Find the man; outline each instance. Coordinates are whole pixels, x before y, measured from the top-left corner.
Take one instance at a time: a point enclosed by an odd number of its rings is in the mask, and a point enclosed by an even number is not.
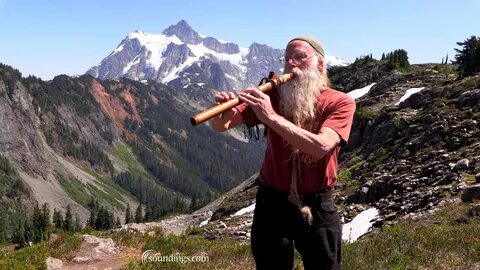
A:
[[[284,71],[294,73],[296,77],[268,95],[255,88],[248,88],[238,95],[243,104],[212,119],[211,125],[215,131],[223,131],[243,123],[250,127],[263,123],[267,129],[267,147],[260,175],[251,235],[252,252],[258,269],[293,269],[293,247],[297,249],[301,255],[305,269],[340,269],[341,253],[341,224],[333,199],[333,187],[337,178],[337,158],[340,147],[348,141],[355,107],[355,101],[345,94],[329,88],[324,49],[320,42],[311,36],[293,38],[286,47]],[[221,92],[216,95],[215,100],[220,103],[224,102],[234,97],[233,92]]]

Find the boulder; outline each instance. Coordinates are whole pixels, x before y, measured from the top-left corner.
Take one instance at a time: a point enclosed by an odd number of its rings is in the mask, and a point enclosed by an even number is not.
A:
[[[480,184],[476,184],[471,186],[470,186],[465,189],[462,194],[461,197],[462,202],[467,203],[473,202],[475,200],[480,200]]]

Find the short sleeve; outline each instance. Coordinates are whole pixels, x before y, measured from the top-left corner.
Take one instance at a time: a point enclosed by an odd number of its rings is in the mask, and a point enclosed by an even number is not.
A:
[[[343,93],[338,93],[329,105],[325,109],[325,119],[321,127],[328,127],[332,129],[340,136],[341,140],[340,146],[345,145],[348,141],[351,129],[354,114],[356,106],[354,99],[347,95]]]

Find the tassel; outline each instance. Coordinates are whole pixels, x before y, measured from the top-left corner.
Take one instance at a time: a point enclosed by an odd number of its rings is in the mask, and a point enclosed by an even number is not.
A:
[[[305,205],[305,206],[302,207],[300,211],[301,211],[303,217],[305,222],[309,225],[312,225],[313,221],[313,216],[310,207]]]

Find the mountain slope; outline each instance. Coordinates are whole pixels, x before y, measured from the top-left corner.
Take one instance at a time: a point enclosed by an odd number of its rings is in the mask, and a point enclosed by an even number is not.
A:
[[[113,81],[101,81],[88,76],[74,78],[62,75],[48,82],[33,77],[23,78],[19,71],[5,65],[0,65],[0,130],[1,134],[0,149],[4,158],[10,163],[29,192],[30,196],[19,194],[11,199],[25,198],[31,205],[35,203],[48,203],[51,208],[64,209],[69,204],[84,222],[89,215],[88,202],[93,197],[123,219],[126,204],[136,207],[139,202],[156,209],[158,216],[173,211],[185,211],[193,198],[197,205],[206,202],[220,193],[233,187],[258,169],[258,161],[262,155],[261,144],[249,144],[228,134],[217,134],[206,125],[192,128],[189,119],[197,110],[175,95],[175,91],[163,84],[154,82],[142,83],[125,79]]]

